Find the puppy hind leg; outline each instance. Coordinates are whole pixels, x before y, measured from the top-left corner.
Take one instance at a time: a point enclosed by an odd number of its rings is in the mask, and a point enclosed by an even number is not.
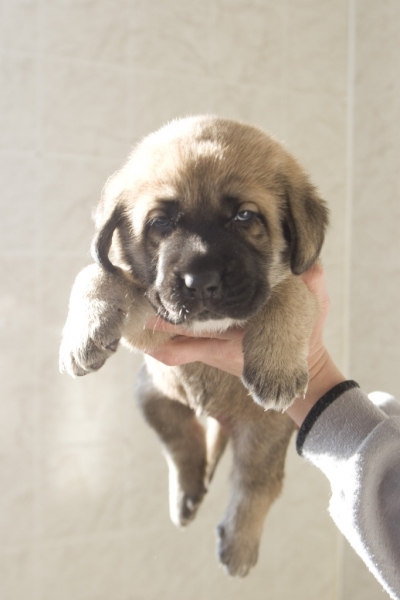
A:
[[[265,518],[270,507],[281,491],[284,473],[284,462],[287,448],[293,428],[288,418],[281,415],[274,415],[288,420],[280,426],[279,436],[261,424],[239,423],[232,434],[234,457],[234,464],[232,474],[232,487],[230,501],[224,516],[217,528],[219,559],[228,574],[244,577],[257,562],[259,545]]]
[[[169,496],[170,516],[173,523],[180,527],[185,526],[193,520],[206,492],[205,480],[206,470],[206,450],[205,431],[192,410],[179,402],[168,399],[155,390],[149,391],[145,394],[139,393],[138,398],[139,405],[148,424],[154,429],[162,444],[163,450],[169,469]]]

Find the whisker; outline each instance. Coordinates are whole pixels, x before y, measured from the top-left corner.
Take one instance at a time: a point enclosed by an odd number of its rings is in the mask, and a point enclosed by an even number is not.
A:
[[[160,314],[159,314],[157,310],[157,315],[156,315],[157,317],[156,321],[153,327],[153,334],[155,333],[156,327],[158,324],[161,318]],[[160,310],[159,308],[158,310]]]

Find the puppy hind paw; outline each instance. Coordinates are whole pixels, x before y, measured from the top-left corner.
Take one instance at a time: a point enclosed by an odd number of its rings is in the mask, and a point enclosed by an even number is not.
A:
[[[240,536],[228,531],[228,529],[222,524],[217,526],[218,553],[218,557],[221,564],[227,574],[231,576],[243,577],[247,576],[251,569],[256,565],[258,558],[258,550],[259,544],[258,540],[248,539],[244,539]]]
[[[181,492],[170,504],[170,516],[173,523],[178,527],[186,527],[189,523],[193,521],[206,492],[205,487],[199,494],[190,494]]]

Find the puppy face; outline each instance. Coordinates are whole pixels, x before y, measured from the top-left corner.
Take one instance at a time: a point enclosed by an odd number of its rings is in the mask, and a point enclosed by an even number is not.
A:
[[[144,140],[134,152],[125,166],[109,183],[97,215],[98,233],[93,246],[95,257],[106,268],[112,271],[113,265],[108,256],[111,244],[116,252],[116,261],[129,267],[136,279],[142,283],[149,301],[163,318],[176,323],[201,323],[243,321],[255,314],[267,301],[273,287],[291,271],[299,275],[316,260],[323,240],[327,219],[327,210],[301,169],[290,155],[276,142],[257,129],[240,123],[209,117],[197,117],[174,122]]]
[[[147,250],[146,254],[149,278],[148,297],[153,305],[163,317],[176,322],[218,320],[228,318],[236,320],[246,319],[264,304],[270,292],[267,275],[273,256],[268,239],[266,223],[254,205],[237,198],[222,197],[219,209],[187,211],[184,204],[178,201],[165,201],[148,216],[145,233]],[[255,244],[258,239],[260,247]]]

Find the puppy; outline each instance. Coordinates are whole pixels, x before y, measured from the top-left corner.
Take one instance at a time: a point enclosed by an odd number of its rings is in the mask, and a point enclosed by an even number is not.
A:
[[[167,340],[168,334],[144,330],[146,322],[155,315],[198,332],[222,330],[238,325],[246,327],[243,343],[244,366],[242,380],[200,363],[169,367],[147,357],[137,379],[136,398],[146,420],[159,436],[169,468],[170,514],[175,525],[184,526],[194,518],[229,437],[233,447],[232,492],[227,510],[217,529],[219,559],[230,575],[245,576],[256,563],[263,522],[271,504],[281,491],[286,451],[294,427],[288,417],[280,412],[305,393],[308,381],[307,366],[308,341],[317,308],[313,297],[298,276],[312,266],[319,256],[328,220],[327,208],[297,162],[279,143],[258,129],[239,122],[204,116],[176,120],[146,138],[135,149],[125,166],[108,181],[95,217],[97,232],[91,249],[96,263],[81,271],[74,284],[60,352],[60,368],[72,375],[84,375],[100,368],[121,342],[127,347],[145,352]],[[207,428],[202,427],[196,416],[207,415]]]

